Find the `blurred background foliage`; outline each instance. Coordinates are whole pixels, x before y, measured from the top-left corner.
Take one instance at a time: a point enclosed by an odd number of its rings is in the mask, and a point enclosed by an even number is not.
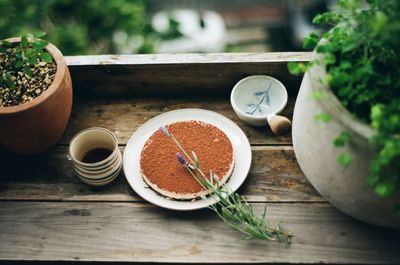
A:
[[[112,54],[198,52],[261,52],[302,50],[302,38],[311,31],[318,31],[311,22],[313,16],[329,8],[333,0],[231,0],[227,1],[215,0],[0,0],[0,39],[19,36],[24,33],[47,32],[45,39],[53,43],[66,55]],[[184,19],[170,15],[177,10],[186,10],[198,12],[186,15]],[[164,11],[164,26],[160,28],[155,19]],[[208,15],[206,11],[214,11],[222,18],[222,23],[217,24],[215,16]],[[199,17],[197,23],[195,17]]]
[[[53,43],[60,48],[64,55],[117,53],[117,48],[113,38],[115,31],[130,35],[136,35],[141,37],[140,45],[136,46],[134,52],[139,53],[149,53],[153,52],[153,44],[154,33],[150,25],[147,24],[145,14],[146,5],[144,0],[0,0],[0,35],[1,39],[17,36],[28,32],[33,33],[39,31],[43,31],[47,33],[45,39]]]

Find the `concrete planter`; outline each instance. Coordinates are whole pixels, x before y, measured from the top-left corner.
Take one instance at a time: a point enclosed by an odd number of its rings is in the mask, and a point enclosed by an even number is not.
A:
[[[400,228],[400,216],[396,215],[395,205],[400,203],[400,191],[389,199],[378,197],[367,183],[367,178],[370,174],[369,163],[375,153],[368,143],[368,138],[374,133],[368,125],[357,120],[343,107],[328,87],[318,80],[327,73],[323,67],[315,66],[305,74],[296,102],[294,111],[292,132],[294,149],[299,165],[311,183],[323,197],[340,210],[360,220],[377,225]],[[351,134],[351,142],[343,148],[337,148],[333,145],[333,141],[343,130]],[[337,163],[336,158],[344,152],[351,154],[353,158],[352,164],[346,167]],[[331,121],[327,123],[315,121],[315,115],[323,112],[330,113]],[[325,98],[319,101],[310,98],[312,92],[316,90],[325,92]]]

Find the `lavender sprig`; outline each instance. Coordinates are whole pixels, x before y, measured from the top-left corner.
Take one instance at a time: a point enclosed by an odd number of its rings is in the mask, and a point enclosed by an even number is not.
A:
[[[170,138],[173,136],[169,133],[169,132],[167,128],[165,126],[161,126],[159,129],[159,130]]]
[[[199,167],[198,159],[194,152],[192,152],[194,158],[192,159],[188,154],[177,140],[173,135],[173,134],[169,132],[169,131],[165,126],[161,126],[160,129],[163,133],[173,140],[177,146],[181,151],[184,155],[185,156],[189,159],[190,163],[194,165],[196,164],[198,169],[201,173],[203,175],[204,175],[203,171],[202,173]]]
[[[176,156],[178,160],[182,165],[185,169],[186,168],[190,165],[189,164],[188,162],[181,153],[176,153]]]
[[[195,169],[195,167],[189,163],[181,153],[176,153],[176,156],[178,160],[182,165],[185,168]]]
[[[212,210],[230,227],[235,230],[242,232],[246,235],[245,239],[255,239],[283,241],[290,243],[293,236],[291,233],[283,231],[280,222],[275,226],[270,226],[266,220],[266,208],[264,208],[264,212],[262,216],[257,216],[254,212],[252,206],[246,201],[244,197],[235,192],[232,192],[226,185],[220,186],[219,179],[211,170],[208,177],[202,172],[199,166],[199,159],[193,150],[192,152],[193,158],[189,156],[184,149],[170,132],[163,126],[162,132],[175,141],[182,153],[177,153],[176,156],[179,162],[194,178],[204,189],[209,190],[219,199],[217,203],[208,207]]]

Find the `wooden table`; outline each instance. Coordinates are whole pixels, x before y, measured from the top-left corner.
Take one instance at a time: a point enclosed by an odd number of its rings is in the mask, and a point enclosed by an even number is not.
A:
[[[57,146],[43,155],[32,157],[19,157],[4,152],[0,152],[0,261],[106,261],[220,263],[381,263],[400,264],[400,234],[396,231],[375,227],[355,220],[341,213],[324,200],[305,178],[296,161],[290,136],[275,137],[265,128],[252,128],[238,120],[229,104],[229,93],[234,84],[243,77],[253,74],[265,74],[275,76],[287,86],[291,98],[283,113],[291,117],[300,79],[287,74],[286,61],[308,61],[310,53],[269,53],[263,54],[217,54],[67,57],[74,83],[74,102],[72,116],[64,136]],[[261,213],[265,205],[271,224],[283,219],[285,228],[293,232],[295,236],[291,245],[273,242],[239,240],[241,235],[225,226],[209,209],[190,212],[179,212],[162,209],[145,202],[133,192],[122,173],[120,177],[110,185],[100,188],[91,188],[77,179],[66,156],[69,141],[74,134],[87,127],[98,126],[110,129],[119,137],[121,151],[133,132],[147,120],[166,111],[188,107],[208,109],[223,114],[237,123],[247,135],[252,145],[253,159],[251,171],[240,191],[254,207],[256,212]]]

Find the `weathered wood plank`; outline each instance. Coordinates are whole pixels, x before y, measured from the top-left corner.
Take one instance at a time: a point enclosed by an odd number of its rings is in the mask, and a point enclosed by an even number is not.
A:
[[[249,139],[251,144],[256,145],[268,144],[271,145],[287,145],[291,144],[291,135],[279,136],[275,136],[267,126],[261,127],[252,127],[239,120],[233,110],[230,104],[229,97],[198,97],[190,98],[186,97],[172,98],[174,97],[145,98],[139,97],[104,99],[106,98],[91,98],[79,97],[74,101],[72,114],[69,125],[63,138],[61,144],[67,145],[72,137],[80,131],[89,127],[104,127],[109,129],[115,133],[119,139],[120,144],[126,144],[129,139],[135,130],[148,120],[158,115],[167,111],[185,108],[200,108],[215,111],[226,116],[236,122],[242,129]],[[290,97],[287,105],[282,114],[291,119],[295,101],[295,97]]]
[[[261,74],[271,75],[283,81],[289,91],[297,91],[301,78],[289,74],[287,70],[287,61],[308,61],[311,53],[296,52],[283,53],[215,54],[176,54],[144,55],[111,55],[89,56],[78,56],[66,57],[72,76],[75,92],[85,91],[92,94],[115,95],[142,95],[177,94],[188,93],[192,95],[227,95],[237,81],[248,75]]]
[[[269,53],[209,53],[165,54],[153,54],[131,55],[100,55],[78,56],[66,56],[66,62],[71,67],[91,65],[93,66],[100,65],[169,65],[192,64],[204,64],[239,63],[272,63],[281,62],[285,63],[298,61],[303,62],[311,60],[311,52],[271,52]]]
[[[237,232],[231,230],[225,225],[209,210],[197,211],[195,215],[191,212],[177,212],[169,211],[141,203],[94,203],[72,202],[67,203],[41,202],[0,202],[0,260],[114,261],[166,262],[243,263],[321,263],[400,264],[400,238],[397,231],[386,230],[358,222],[342,214],[326,203],[268,204],[261,203],[253,205],[257,213],[261,214],[265,205],[272,225],[282,219],[286,228],[295,234],[292,245],[288,246],[274,242],[252,241],[239,240]]]
[[[76,177],[71,164],[67,159],[67,147],[60,146],[42,156],[34,157],[22,157],[12,156],[4,153],[0,154],[0,159],[3,165],[0,180],[0,200],[28,200],[51,201],[143,201],[132,191],[123,174],[113,183],[102,188],[93,188],[83,183]],[[268,201],[273,202],[324,201],[308,182],[299,168],[291,147],[253,147],[253,163],[249,176],[240,191],[250,202],[261,202]],[[24,165],[19,167],[15,165]]]

